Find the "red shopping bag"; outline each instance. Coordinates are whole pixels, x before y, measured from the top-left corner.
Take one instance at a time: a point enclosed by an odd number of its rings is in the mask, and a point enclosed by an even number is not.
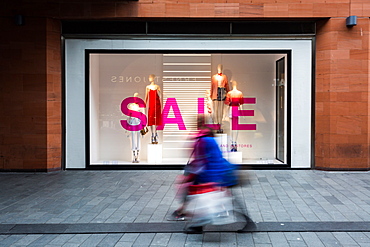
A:
[[[217,183],[211,182],[209,183],[200,184],[194,185],[190,185],[189,188],[189,195],[194,195],[207,193],[217,191],[219,190],[219,186],[218,188]]]

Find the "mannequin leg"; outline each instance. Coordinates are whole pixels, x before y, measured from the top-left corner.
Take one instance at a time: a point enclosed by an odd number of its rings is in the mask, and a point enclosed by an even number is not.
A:
[[[141,138],[140,140],[141,136],[140,131],[137,131],[137,140],[136,151],[136,155],[137,159],[136,162],[139,163],[139,153],[141,146]]]
[[[232,152],[236,152],[237,150],[237,142],[238,134],[238,130],[231,130],[231,150]]]
[[[155,134],[154,130],[155,126],[151,125],[153,126],[150,126],[151,134],[151,143],[154,144],[154,138]]]
[[[131,142],[132,158],[132,163],[135,163],[135,149],[136,143],[135,145],[136,140],[135,135],[135,131],[131,131]]]
[[[155,144],[158,144],[158,139],[159,141],[157,130],[157,126],[155,126],[155,137],[154,138]]]
[[[138,163],[139,161],[139,157],[140,141],[140,132],[138,131],[136,131],[135,140],[136,138],[135,143],[135,163]]]
[[[138,161],[138,149],[140,146],[140,131],[132,131],[131,134],[131,147],[133,154],[132,162],[135,163],[139,162]]]
[[[234,130],[232,128],[232,124],[231,122],[233,121],[230,121],[230,142],[231,146],[230,147],[230,151],[233,152],[234,150]]]
[[[233,135],[234,147],[235,151],[234,149],[235,153],[237,150],[237,142],[239,130],[238,129],[234,129],[236,130],[233,130]]]
[[[224,110],[224,102],[222,101],[216,101],[217,107],[216,113],[217,115],[216,114],[217,120],[216,119],[218,125],[219,124],[220,124],[220,128],[219,133],[223,133],[222,127],[222,123]]]
[[[218,101],[213,101],[213,114],[211,115],[213,115],[212,119],[213,117],[213,122],[214,124],[218,124],[218,105],[219,107]]]
[[[220,131],[219,129],[218,133],[223,133],[222,127],[222,123],[224,112],[224,102],[222,101],[215,101],[217,100],[213,101],[213,111],[214,109],[213,116],[213,120],[214,124],[219,124],[220,126]]]
[[[220,104],[219,111],[219,119],[220,129],[220,133],[223,133],[222,125],[224,114],[224,101],[220,101],[219,104]]]
[[[151,125],[153,126],[150,126],[152,134],[152,144],[158,144],[158,140],[157,127],[156,125]]]

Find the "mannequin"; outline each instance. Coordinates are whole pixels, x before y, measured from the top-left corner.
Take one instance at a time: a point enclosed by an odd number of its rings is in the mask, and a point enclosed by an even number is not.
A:
[[[237,150],[237,146],[238,130],[233,130],[232,127],[232,119],[233,121],[232,109],[233,107],[237,107],[241,110],[242,105],[244,102],[243,97],[243,93],[237,89],[237,81],[232,81],[233,89],[227,93],[225,101],[225,104],[229,106],[230,126],[230,130],[231,152],[236,152]]]
[[[223,133],[222,127],[222,123],[224,108],[224,103],[226,96],[227,92],[229,91],[229,87],[228,80],[227,76],[222,73],[223,68],[222,64],[219,64],[217,68],[217,74],[213,75],[211,79],[211,98],[213,102],[213,120],[214,124],[219,124],[220,126],[220,130],[218,130],[218,133]]]
[[[204,119],[206,119],[206,123],[208,124],[213,123],[212,117],[213,111],[212,106],[213,102],[211,98],[211,94],[209,89],[207,89],[205,95],[206,101],[207,113],[205,114],[206,118]]]
[[[151,143],[154,144],[158,144],[158,140],[157,127],[158,126],[162,125],[161,100],[160,97],[160,88],[159,86],[155,84],[155,76],[156,75],[153,74],[149,75],[149,79],[150,85],[146,86],[146,91],[145,100],[147,108],[148,126],[150,126],[151,134],[152,132],[151,139]]]
[[[140,140],[140,135],[141,137],[140,130],[136,131],[130,131],[131,133],[131,147],[133,154],[133,163],[139,163]],[[130,103],[127,108],[133,111],[141,112],[143,111],[135,101],[133,102],[135,103]],[[130,114],[128,121],[129,124],[132,125],[139,125],[140,123],[140,119],[133,117]],[[138,97],[138,93],[135,93],[133,97],[137,98]]]

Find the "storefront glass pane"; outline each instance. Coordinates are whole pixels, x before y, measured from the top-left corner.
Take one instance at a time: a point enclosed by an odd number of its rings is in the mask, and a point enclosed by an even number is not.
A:
[[[283,164],[286,130],[286,108],[287,100],[286,91],[289,84],[287,73],[277,73],[276,60],[282,60],[286,63],[290,63],[286,52],[268,52],[264,51],[243,53],[231,52],[217,53],[196,51],[192,52],[157,52],[149,53],[130,51],[122,51],[109,52],[89,50],[87,64],[89,73],[87,81],[88,95],[88,148],[90,165],[165,164],[185,164],[190,154],[193,137],[197,130],[196,120],[199,115],[206,116],[206,124],[210,124],[217,129],[221,129],[223,133],[217,133],[218,140],[225,157],[233,162],[243,164]],[[284,80],[284,92],[280,91],[277,82],[277,74]],[[231,103],[228,99],[242,93],[242,101]],[[146,126],[148,131],[144,136],[140,132]],[[155,108],[152,99],[156,99],[159,105]],[[275,112],[283,106],[283,112]],[[226,88],[217,92],[217,87]],[[230,91],[229,97],[224,97]],[[284,97],[277,99],[283,93]]]

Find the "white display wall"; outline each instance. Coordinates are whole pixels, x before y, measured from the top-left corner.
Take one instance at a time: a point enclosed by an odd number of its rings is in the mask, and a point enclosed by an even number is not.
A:
[[[286,50],[291,51],[291,77],[287,86],[291,87],[290,109],[291,113],[290,126],[291,139],[286,141],[291,144],[291,167],[310,167],[311,149],[311,40],[234,40],[230,41],[214,40],[99,40],[67,40],[66,47],[66,168],[85,168],[88,159],[90,165],[121,165],[130,164],[132,159],[129,132],[120,126],[120,121],[128,118],[120,109],[121,101],[137,92],[140,98],[144,99],[149,74],[156,74],[156,83],[162,88],[162,108],[166,105],[169,98],[176,99],[186,128],[180,130],[177,124],[166,124],[163,130],[159,132],[163,158],[161,164],[185,164],[189,153],[189,147],[192,141],[190,135],[196,130],[195,119],[198,112],[197,99],[204,98],[204,93],[210,82],[210,76],[217,72],[216,68],[218,64],[222,64],[229,81],[237,81],[239,90],[243,92],[245,98],[255,98],[256,104],[244,104],[243,109],[254,110],[254,117],[240,117],[239,124],[256,124],[256,130],[239,131],[238,142],[239,146],[238,151],[242,153],[242,164],[261,164],[274,161],[276,137],[275,122],[275,61],[286,56]],[[208,64],[207,68],[200,70],[208,72],[194,76],[190,74],[174,75],[170,73],[166,62],[174,59],[183,59],[183,63],[199,61],[199,64]],[[147,164],[147,145],[150,141],[150,132],[141,139],[140,164]],[[184,81],[190,85],[195,81],[199,88],[190,92],[190,97],[181,99],[190,91],[186,87],[183,92],[178,93],[180,81]],[[227,116],[223,124],[224,133],[228,135],[229,123]],[[85,93],[89,96],[88,107],[86,108]],[[86,133],[90,144],[86,144]],[[171,110],[168,117],[174,117]],[[89,52],[85,60],[85,55],[88,48]],[[88,149],[89,157],[85,157]],[[84,71],[90,72],[87,76]],[[177,50],[182,51],[176,55]],[[229,151],[227,146],[224,151]],[[212,51],[208,53],[203,50]]]

